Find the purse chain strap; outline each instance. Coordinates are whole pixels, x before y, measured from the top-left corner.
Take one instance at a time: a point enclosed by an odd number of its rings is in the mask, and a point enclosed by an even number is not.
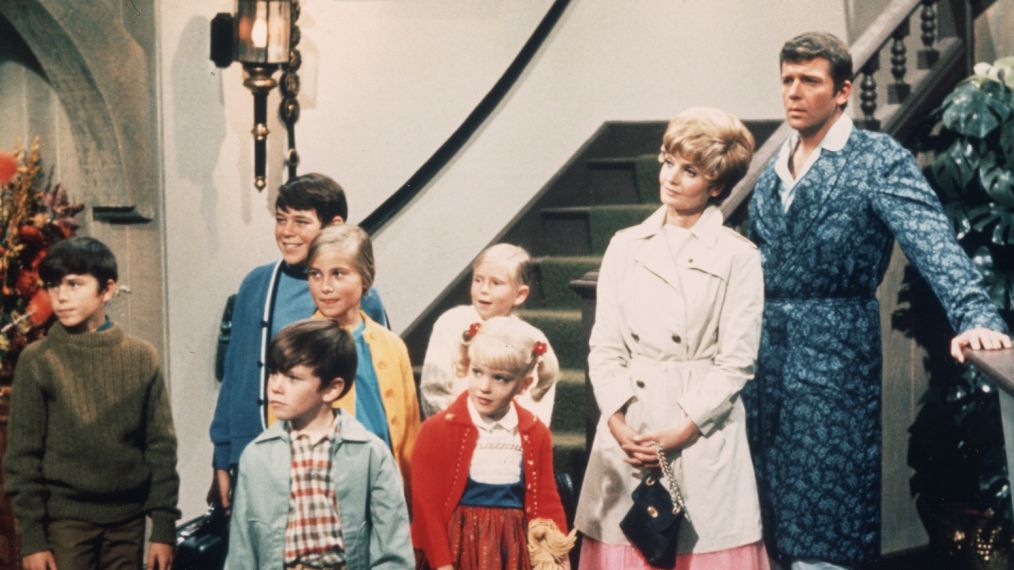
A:
[[[675,512],[683,511],[686,515],[686,507],[671,465],[664,452],[661,446],[656,440],[652,442],[657,454],[660,467],[663,475],[662,479],[666,480],[666,486],[671,496],[673,503]]]

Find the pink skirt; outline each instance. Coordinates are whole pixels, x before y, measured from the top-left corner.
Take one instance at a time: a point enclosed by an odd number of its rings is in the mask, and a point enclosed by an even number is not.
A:
[[[762,540],[750,544],[713,552],[701,553],[679,553],[675,570],[770,570],[770,563]],[[628,545],[612,545],[603,543],[585,536],[582,541],[580,555],[579,570],[655,570],[643,557],[637,549]]]

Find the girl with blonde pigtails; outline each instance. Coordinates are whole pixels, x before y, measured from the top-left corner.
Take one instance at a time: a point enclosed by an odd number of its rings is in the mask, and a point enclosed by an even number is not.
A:
[[[567,555],[574,542],[574,533],[568,535],[564,511],[556,487],[552,459],[552,442],[549,429],[514,399],[529,390],[547,391],[558,374],[558,365],[538,329],[518,319],[495,317],[472,325],[461,334],[459,358],[455,366],[455,374],[467,380],[467,389],[442,411],[423,422],[412,457],[412,537],[420,568],[443,570],[547,569],[569,567]]]

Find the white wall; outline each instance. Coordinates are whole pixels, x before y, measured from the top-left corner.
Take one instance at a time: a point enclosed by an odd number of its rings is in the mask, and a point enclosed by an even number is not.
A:
[[[349,194],[352,221],[361,219],[407,179],[457,127],[505,69],[550,5],[549,0],[486,0],[372,1],[302,0],[303,114],[296,128],[303,172],[322,171],[340,181]],[[276,259],[272,233],[274,192],[257,193],[253,187],[252,128],[252,97],[243,86],[239,65],[220,71],[208,60],[210,19],[219,11],[232,11],[232,1],[163,0],[159,8],[160,57],[168,287],[169,375],[180,446],[179,469],[182,476],[181,507],[188,518],[203,510],[203,497],[210,480],[211,447],[207,435],[218,387],[212,375],[218,323],[225,299],[253,266]],[[280,163],[286,133],[275,117],[277,90],[269,103],[273,123],[269,144],[269,188],[276,187],[284,178]]]
[[[770,3],[718,0],[707,3],[642,0],[635,2],[576,1],[572,3],[549,42],[502,107],[447,171],[441,174],[409,210],[377,235],[378,285],[395,324],[406,326],[513,216],[589,136],[605,120],[663,120],[692,105],[718,106],[749,120],[781,117],[777,54],[785,40],[801,32],[819,28],[845,37],[845,14],[841,1],[786,0]]]
[[[520,83],[479,134],[406,212],[376,236],[380,288],[397,328],[405,327],[604,120],[661,120],[690,105],[716,105],[750,119],[780,117],[776,55],[782,41],[803,30],[822,29],[846,36],[843,3],[830,0],[781,0],[771,3],[719,0],[708,2],[574,0],[554,33]],[[303,115],[296,127],[303,172],[320,171],[337,178],[348,191],[353,223],[371,211],[405,181],[468,114],[510,62],[550,5],[550,0],[372,0],[303,0]],[[169,374],[180,445],[181,503],[186,518],[199,513],[210,477],[211,448],[207,435],[217,391],[212,369],[218,322],[224,301],[251,267],[275,259],[271,214],[274,192],[257,193],[252,186],[252,101],[236,65],[221,72],[208,59],[208,26],[215,12],[232,10],[230,0],[162,0],[159,6],[160,59],[168,286]],[[271,118],[269,189],[280,184],[284,129]],[[274,118],[277,91],[269,103]]]

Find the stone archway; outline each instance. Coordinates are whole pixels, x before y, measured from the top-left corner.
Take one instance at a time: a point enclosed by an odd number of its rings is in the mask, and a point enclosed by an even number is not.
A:
[[[64,0],[5,0],[0,3],[0,13],[29,48],[65,112],[77,162],[76,187],[69,189],[78,201],[83,201],[88,208],[82,216],[83,231],[107,243],[118,257],[121,284],[130,286],[130,295],[122,295],[110,305],[109,315],[128,331],[149,341],[164,353],[165,337],[164,255],[160,167],[161,146],[157,97],[155,3],[135,0],[96,0],[88,2],[68,2]]]
[[[67,2],[63,0],[9,0],[0,4],[0,11],[29,46],[67,111],[78,150],[82,180],[86,186],[80,190],[89,197],[90,205],[113,207],[135,207],[145,218],[153,218],[157,211],[157,129],[151,49],[154,43],[152,37],[147,50],[127,29],[121,16],[112,9],[109,2]],[[125,2],[124,11],[135,4]]]
[[[59,136],[50,136],[50,150],[42,156],[52,164],[58,155],[71,165],[73,184],[68,191],[88,208],[80,217],[83,232],[105,241],[118,257],[120,281],[132,290],[110,304],[108,315],[124,329],[151,342],[165,355],[163,232],[159,167],[161,143],[159,137],[155,61],[156,46],[154,3],[135,0],[93,0],[85,3],[62,0],[4,0],[0,2],[0,28],[17,36],[12,40],[23,52],[26,45],[31,54],[24,56],[38,89],[26,94],[25,98],[40,97],[54,101],[53,107],[27,104],[13,112],[36,116],[26,121],[33,129],[47,122],[52,108],[58,107]],[[9,504],[0,500],[0,570],[20,568]],[[6,398],[0,397],[0,445],[6,423]],[[71,152],[59,152],[55,137],[71,148]],[[15,141],[3,140],[0,144],[4,148]]]

